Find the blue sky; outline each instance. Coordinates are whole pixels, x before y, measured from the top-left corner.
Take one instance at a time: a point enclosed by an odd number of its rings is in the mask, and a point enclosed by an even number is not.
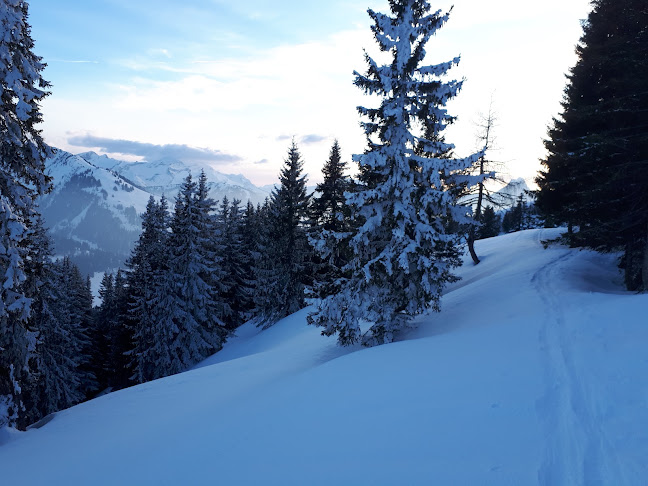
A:
[[[366,8],[386,11],[387,1],[328,0],[324,2],[287,1],[165,0],[31,0],[30,19],[36,52],[49,64],[43,76],[53,83],[52,94],[43,104],[45,138],[50,144],[76,153],[91,150],[129,160],[158,156],[168,148],[169,155],[195,157],[227,173],[242,173],[258,185],[274,182],[293,136],[299,144],[312,182],[317,182],[334,137],[339,139],[347,159],[365,147],[354,106],[374,103],[352,85],[352,70],[364,71],[363,48],[375,54]],[[575,61],[573,49],[580,35],[580,19],[587,17],[588,0],[547,0],[530,8],[523,2],[508,0],[456,0],[449,22],[428,44],[428,62],[437,63],[461,54],[461,65],[450,73],[453,78],[467,77],[462,91],[448,109],[460,119],[447,135],[461,155],[474,151],[477,113],[486,111],[492,94],[498,117],[497,148],[492,158],[506,162],[507,176],[532,178],[543,152],[542,140],[552,116],[557,114],[566,71]],[[431,2],[433,8],[448,9],[450,2]]]

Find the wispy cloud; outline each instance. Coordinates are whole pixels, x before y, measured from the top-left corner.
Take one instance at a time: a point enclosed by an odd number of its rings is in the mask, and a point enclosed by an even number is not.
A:
[[[300,142],[307,145],[308,144],[314,144],[319,143],[328,139],[328,138],[329,137],[320,135],[314,134],[309,134],[302,137],[301,136]]]
[[[254,162],[254,164],[256,164],[260,165],[269,163],[269,160],[266,158],[259,160]]]
[[[169,50],[168,50],[164,48],[153,48],[148,50],[148,54],[154,56],[161,56],[167,58],[171,58],[172,56]]]
[[[290,140],[294,137],[291,135],[279,135],[281,136],[277,136],[275,140],[279,142],[279,141],[283,141]]]
[[[88,134],[70,137],[67,141],[70,145],[97,149],[109,153],[117,153],[142,157],[146,160],[151,161],[167,158],[178,159],[189,162],[231,163],[241,161],[241,157],[212,149],[192,147],[185,145],[171,144],[159,145],[128,140],[99,137]]]
[[[91,60],[80,60],[60,59],[48,59],[47,62],[50,63],[54,62],[54,63],[58,62],[63,63],[86,64],[99,64],[99,61]]]

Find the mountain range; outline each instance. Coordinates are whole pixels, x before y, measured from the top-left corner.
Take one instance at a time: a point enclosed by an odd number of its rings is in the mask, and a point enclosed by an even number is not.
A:
[[[255,204],[263,202],[271,193],[272,185],[257,187],[241,174],[224,174],[208,166],[197,165],[173,159],[139,162],[127,162],[88,152],[75,155],[62,150],[56,150],[53,156],[46,160],[46,171],[53,179],[53,191],[41,197],[39,204],[46,225],[50,230],[57,256],[70,256],[85,274],[107,271],[123,266],[141,232],[141,215],[145,210],[146,204],[151,196],[158,198],[164,194],[172,207],[173,201],[183,182],[190,173],[196,178],[203,169],[207,177],[211,197],[220,202],[225,196],[230,200],[239,199],[245,204],[248,200]],[[530,197],[523,192],[529,188],[522,178],[511,180],[509,184],[491,196],[499,202],[498,206],[505,209],[515,204],[521,193],[529,203]]]
[[[57,149],[53,156],[46,160],[46,171],[53,179],[53,190],[39,199],[40,210],[53,239],[56,255],[72,257],[85,274],[116,268],[123,265],[141,231],[141,215],[144,211],[149,198],[154,195],[158,199],[163,193],[173,206],[173,200],[187,175],[191,173],[196,178],[203,169],[207,177],[211,197],[218,201],[227,196],[230,200],[239,199],[245,203],[249,200],[255,204],[262,202],[270,194],[268,189],[257,187],[242,175],[229,175],[221,173],[208,166],[197,166],[177,160],[167,159],[149,162],[126,162],[89,152],[76,155]]]

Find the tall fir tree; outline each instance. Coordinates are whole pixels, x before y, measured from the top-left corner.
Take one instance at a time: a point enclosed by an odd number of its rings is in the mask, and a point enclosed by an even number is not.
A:
[[[88,391],[96,388],[95,378],[90,369],[90,343],[88,335],[90,322],[91,304],[87,280],[82,278],[78,268],[67,259],[51,263],[49,257],[51,252],[49,243],[42,239],[41,249],[43,258],[41,274],[42,284],[33,303],[30,325],[36,334],[35,347],[30,360],[30,368],[32,372],[32,380],[26,391],[29,404],[19,424],[22,428],[50,413],[72,406],[84,400],[88,396]]]
[[[97,380],[97,391],[101,392],[110,386],[111,377],[110,358],[110,321],[114,311],[114,277],[112,273],[104,273],[98,291],[101,302],[99,306],[93,309],[93,316],[92,329],[90,334],[93,351],[91,355],[90,363],[91,369]]]
[[[48,190],[50,181],[44,172],[44,161],[50,150],[44,142],[37,125],[43,120],[39,105],[48,94],[49,83],[42,78],[41,73],[45,66],[41,58],[33,53],[34,44],[28,19],[28,4],[24,1],[11,0],[0,3],[0,246],[0,351],[0,427],[7,425],[13,426],[25,410],[21,402],[21,384],[29,381],[27,364],[30,347],[33,347],[33,337],[26,327],[32,296],[26,295],[24,287],[27,277],[25,273],[25,261],[29,259],[28,224],[34,212],[34,199]]]
[[[143,383],[169,374],[171,358],[168,348],[175,331],[163,327],[170,322],[163,317],[163,310],[160,305],[164,298],[162,284],[166,269],[168,254],[168,230],[169,220],[166,200],[163,195],[158,204],[153,197],[149,199],[146,210],[142,217],[142,232],[128,262],[129,272],[129,314],[133,329],[133,348],[130,353],[132,374],[131,380],[136,383]]]
[[[570,73],[562,104],[563,111],[553,122],[545,145],[549,154],[543,162],[544,168],[536,180],[539,186],[537,205],[547,218],[554,223],[564,222],[568,224],[571,243],[606,250],[617,248],[624,250],[623,264],[628,288],[648,290],[648,169],[646,158],[648,151],[648,133],[645,114],[648,109],[648,92],[644,83],[648,76],[648,7],[643,0],[594,0],[577,49],[578,61]]]
[[[345,268],[351,258],[351,253],[349,241],[352,234],[351,215],[351,209],[347,203],[345,193],[352,191],[352,182],[349,176],[345,174],[348,165],[342,160],[339,142],[335,140],[328,159],[322,169],[324,181],[316,186],[316,195],[313,199],[310,210],[310,222],[311,226],[309,238],[315,254],[313,284],[310,293],[312,303],[317,304],[322,298],[338,293],[346,278]],[[316,324],[311,315],[308,323]]]
[[[246,321],[250,310],[251,288],[251,280],[248,273],[250,269],[248,258],[250,258],[242,239],[242,217],[239,199],[235,199],[231,202],[224,196],[218,217],[220,241],[219,248],[219,266],[223,276],[220,280],[221,290],[220,297],[227,309],[227,315],[223,318],[225,326],[228,330],[234,330]]]
[[[477,231],[477,238],[482,239],[498,236],[501,228],[501,218],[495,211],[492,205],[487,205],[483,211],[480,223],[481,224]]]
[[[309,197],[306,193],[306,177],[303,173],[303,162],[296,143],[293,141],[280,174],[280,187],[272,192],[268,213],[265,255],[265,267],[262,271],[260,283],[267,290],[261,294],[262,300],[259,304],[259,325],[266,327],[273,325],[276,321],[303,308],[305,304],[305,289],[310,280],[310,273],[311,250],[308,242],[306,224],[308,217]]]
[[[178,329],[170,346],[174,362],[173,369],[182,371],[196,364],[221,348],[227,334],[220,319],[216,292],[211,275],[215,270],[215,257],[211,244],[210,228],[212,224],[213,201],[209,200],[205,190],[200,188],[188,175],[176,197],[174,214],[171,221],[171,234],[169,240],[170,252],[165,292],[170,299],[167,303],[168,309],[169,328],[173,325]]]
[[[109,354],[108,355],[109,377],[109,385],[114,389],[121,389],[131,385],[130,378],[132,372],[130,354],[133,347],[133,336],[134,332],[129,317],[129,291],[127,278],[125,273],[122,269],[118,269],[115,275],[113,283],[113,293],[111,314],[108,316],[107,329]]]
[[[465,208],[458,207],[448,188],[473,185],[477,179],[462,173],[476,161],[480,154],[461,159],[448,158],[446,154],[454,147],[438,137],[450,119],[444,104],[456,95],[462,83],[455,81],[444,82],[439,79],[460,59],[433,66],[421,66],[428,40],[448,19],[448,14],[442,15],[440,11],[430,14],[430,6],[426,0],[391,0],[391,16],[368,10],[374,23],[372,30],[380,49],[391,54],[393,63],[380,66],[367,54],[368,73],[364,75],[355,72],[355,83],[366,93],[382,97],[380,108],[357,108],[369,120],[362,123],[368,140],[368,151],[353,158],[359,165],[361,187],[348,200],[355,209],[354,217],[359,227],[351,242],[354,256],[349,265],[351,275],[342,292],[322,300],[313,317],[327,335],[337,333],[340,344],[362,343],[369,346],[393,341],[397,334],[407,328],[412,318],[428,309],[439,310],[439,299],[445,284],[457,280],[451,270],[461,263],[458,236],[448,232],[448,223],[469,224],[471,219]],[[364,334],[359,326],[362,320],[370,322],[370,327]],[[428,127],[427,134],[414,134],[417,126]]]
[[[255,306],[254,297],[258,287],[256,278],[257,272],[257,266],[260,258],[259,245],[261,227],[259,211],[256,210],[252,202],[248,201],[241,217],[241,222],[239,230],[240,238],[240,260],[243,275],[246,276],[244,291],[241,302],[241,312],[244,314],[242,318],[246,321],[254,317]]]

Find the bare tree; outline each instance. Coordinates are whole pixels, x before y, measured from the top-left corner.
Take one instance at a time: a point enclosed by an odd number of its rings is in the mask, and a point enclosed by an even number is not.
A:
[[[491,96],[487,114],[479,113],[477,140],[478,144],[482,151],[482,155],[470,170],[474,174],[480,176],[480,182],[468,190],[462,198],[464,204],[474,208],[473,213],[474,224],[470,226],[467,239],[468,247],[472,260],[477,265],[480,261],[474,248],[476,229],[481,222],[484,207],[486,202],[495,207],[502,206],[501,197],[494,198],[485,181],[505,182],[498,176],[502,163],[491,160],[488,155],[495,147],[494,127],[496,127],[497,117],[493,107],[493,96]]]

